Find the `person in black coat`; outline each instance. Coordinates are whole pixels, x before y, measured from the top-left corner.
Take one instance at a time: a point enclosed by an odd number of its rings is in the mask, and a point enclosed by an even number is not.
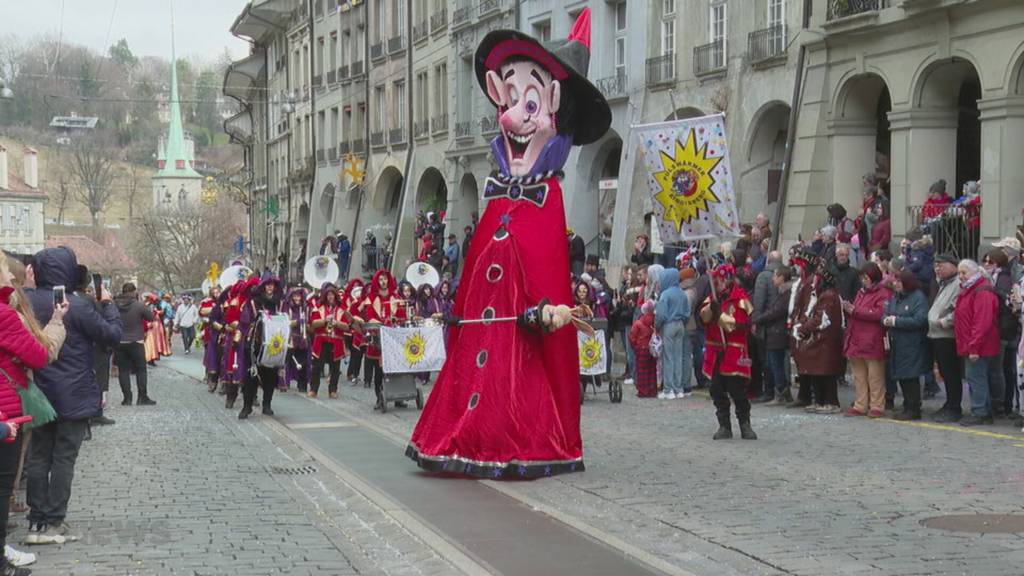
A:
[[[634,243],[634,251],[631,257],[631,262],[641,270],[646,270],[646,268],[654,263],[654,256],[650,250],[650,242],[649,237],[645,234],[638,234]]]
[[[850,246],[843,244],[837,246],[835,253],[835,260],[832,266],[832,272],[836,279],[836,287],[842,299],[846,302],[852,302],[861,286],[860,275],[858,270],[851,266],[850,259]]]
[[[765,375],[767,379],[765,386],[766,395],[770,389],[773,397],[768,404],[787,404],[792,401],[786,368],[788,364],[789,332],[787,327],[788,309],[794,273],[793,269],[781,265],[773,273],[772,282],[777,291],[763,311],[756,311],[752,319],[758,327],[764,331],[765,361]]]
[[[569,246],[569,256],[571,272],[574,278],[579,278],[584,271],[586,256],[586,250],[584,241],[571,227],[567,231]]]

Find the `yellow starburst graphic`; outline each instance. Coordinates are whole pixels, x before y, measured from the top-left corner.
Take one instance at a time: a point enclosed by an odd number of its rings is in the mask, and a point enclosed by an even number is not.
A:
[[[275,334],[270,339],[267,346],[267,351],[270,356],[277,356],[283,352],[285,344],[285,338],[280,334]]]
[[[414,366],[425,358],[426,352],[426,342],[420,333],[417,332],[406,338],[404,345],[404,352],[406,361],[409,366]]]
[[[601,359],[601,343],[594,337],[587,337],[580,347],[580,354],[579,361],[581,368],[589,370],[599,363]]]
[[[701,212],[709,212],[709,204],[721,202],[712,189],[715,182],[712,173],[722,158],[708,158],[706,143],[698,149],[694,130],[690,130],[685,145],[676,139],[673,157],[660,151],[661,162],[664,170],[653,174],[661,189],[655,196],[655,200],[662,205],[664,212],[663,221],[672,222],[679,232],[684,223],[688,223],[700,216]]]

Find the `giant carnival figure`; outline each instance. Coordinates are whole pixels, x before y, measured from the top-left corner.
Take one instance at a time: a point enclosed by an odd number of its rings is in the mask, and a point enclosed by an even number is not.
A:
[[[566,41],[546,44],[515,30],[497,30],[486,35],[475,53],[475,71],[480,85],[496,109],[501,132],[490,144],[500,171],[487,181],[483,197],[490,200],[474,234],[457,293],[446,361],[405,452],[425,470],[492,478],[532,478],[584,469],[580,427],[580,395],[577,338],[569,308],[572,304],[565,214],[560,184],[561,171],[572,146],[595,142],[606,133],[612,116],[603,95],[586,79],[590,49],[590,11],[582,11]]]

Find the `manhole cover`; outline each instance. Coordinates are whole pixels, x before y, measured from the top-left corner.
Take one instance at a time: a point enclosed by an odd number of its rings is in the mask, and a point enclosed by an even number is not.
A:
[[[1024,515],[996,514],[965,514],[961,515],[950,515],[934,517],[925,519],[920,522],[923,526],[931,528],[952,531],[979,533],[1024,533]]]
[[[316,472],[316,468],[310,465],[305,466],[290,467],[278,466],[271,466],[270,469],[273,474],[294,475],[301,475],[312,474]]]

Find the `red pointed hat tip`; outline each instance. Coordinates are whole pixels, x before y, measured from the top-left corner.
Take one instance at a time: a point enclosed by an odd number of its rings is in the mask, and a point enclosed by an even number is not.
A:
[[[570,41],[576,41],[586,46],[588,50],[590,49],[591,29],[591,13],[590,8],[585,8],[578,16],[573,26],[568,39]]]

